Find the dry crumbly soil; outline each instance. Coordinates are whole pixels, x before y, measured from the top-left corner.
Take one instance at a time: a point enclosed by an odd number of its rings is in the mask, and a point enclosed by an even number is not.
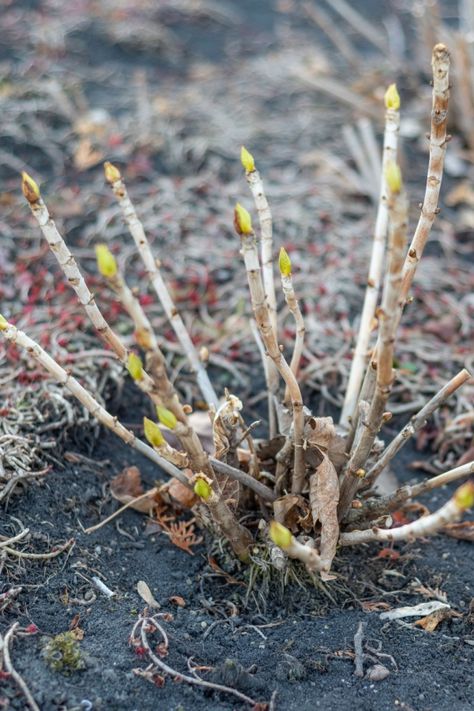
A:
[[[7,74],[0,97],[6,104],[5,139],[2,149],[2,229],[6,230],[0,260],[2,312],[20,317],[29,333],[57,332],[61,312],[75,309],[37,267],[46,257],[18,194],[17,173],[25,164],[44,181],[53,206],[88,272],[93,271],[92,244],[97,238],[123,242],[124,259],[133,261],[121,226],[117,225],[101,175],[100,160],[112,157],[128,168],[127,177],[153,238],[161,236],[165,268],[181,298],[180,308],[196,307],[191,324],[211,324],[205,338],[219,337],[221,355],[235,354],[235,368],[217,370],[219,388],[237,383],[258,410],[258,357],[242,335],[243,319],[224,329],[219,311],[240,315],[246,286],[231,287],[239,266],[229,218],[232,204],[246,193],[236,156],[243,141],[263,160],[279,229],[293,247],[308,317],[308,343],[323,365],[304,381],[315,408],[334,409],[350,355],[350,321],[360,307],[367,264],[366,241],[374,214],[368,201],[348,191],[334,201],[338,178],[321,172],[315,148],[328,148],[343,156],[339,129],[352,113],[300,86],[289,70],[329,60],[337,66],[340,61],[316,27],[292,20],[284,2],[164,3],[157,23],[152,2],[68,3],[40,1],[6,3],[0,57]],[[171,545],[166,535],[151,531],[144,516],[130,510],[91,536],[83,531],[117,509],[107,483],[126,466],[137,463],[146,485],[153,485],[158,472],[108,434],[62,425],[56,454],[75,453],[62,468],[56,462],[48,476],[15,491],[0,513],[0,532],[7,535],[23,524],[33,533],[28,551],[46,551],[73,536],[74,547],[54,560],[38,562],[8,557],[1,568],[0,593],[16,585],[23,590],[0,616],[2,631],[18,620],[23,628],[34,623],[38,632],[14,640],[12,659],[42,711],[190,711],[239,709],[245,705],[230,696],[195,688],[168,678],[161,687],[135,675],[133,669],[145,669],[149,662],[129,646],[129,634],[144,605],[135,588],[144,579],[162,608],[174,618],[164,623],[171,642],[167,664],[184,673],[190,659],[205,678],[234,687],[260,702],[273,702],[278,711],[314,709],[376,711],[467,711],[474,708],[473,544],[441,536],[395,547],[399,557],[380,557],[381,546],[342,551],[336,563],[337,580],[324,587],[270,584],[258,577],[248,593],[249,572],[240,570],[214,545],[212,555],[231,578],[215,572],[203,543],[190,555]],[[430,395],[469,358],[469,232],[445,224],[436,233],[419,277],[419,310],[412,311],[402,333],[400,361],[406,366],[394,393],[399,406]],[[409,622],[381,621],[379,602],[391,607],[416,604],[441,591],[459,616],[441,623],[431,634]],[[85,633],[79,645],[86,668],[69,676],[50,670],[43,657],[45,642],[75,624]],[[389,669],[390,675],[380,682],[354,677],[354,636],[361,621],[365,622],[366,670],[379,661]],[[117,377],[112,384],[116,411],[126,424],[140,422],[141,407]],[[9,678],[0,678],[0,709],[26,709],[24,698]],[[70,348],[84,349],[82,377],[96,377],[90,352],[97,344],[87,333],[79,346],[62,320]],[[407,446],[394,467],[400,482],[410,480],[412,460],[437,456]],[[406,144],[416,159],[407,169],[414,180],[421,181],[427,158],[412,141]],[[386,13],[382,3],[360,3],[375,23]],[[450,494],[446,489],[421,498],[432,511]],[[115,594],[110,600],[95,587],[91,577],[99,576]],[[308,276],[304,247],[318,265],[318,280]],[[103,119],[88,110],[106,108],[104,132],[93,123]],[[394,435],[405,414],[388,425],[385,436]],[[412,97],[417,85],[407,77],[405,91]],[[454,302],[460,325],[450,328]],[[57,337],[47,344],[63,357]],[[190,401],[195,394],[187,379],[184,394]],[[196,306],[196,294],[209,311],[203,315]],[[186,291],[184,275],[197,287],[193,293]],[[151,313],[161,335],[161,314]],[[95,163],[86,140],[100,153]],[[48,299],[30,299],[35,288]],[[35,275],[27,289],[25,273]],[[184,608],[171,600],[181,595]],[[436,298],[447,287],[449,298]]]

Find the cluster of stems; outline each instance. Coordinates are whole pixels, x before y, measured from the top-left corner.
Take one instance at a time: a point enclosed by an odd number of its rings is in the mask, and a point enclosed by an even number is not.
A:
[[[398,528],[385,528],[391,513],[419,493],[471,476],[474,471],[473,461],[420,484],[402,487],[386,497],[376,496],[372,486],[407,440],[420,430],[432,413],[471,377],[467,370],[461,370],[423,407],[385,448],[380,448],[379,432],[390,417],[389,400],[396,374],[394,367],[399,323],[437,211],[447,138],[446,130],[449,93],[449,54],[443,44],[433,49],[433,95],[428,172],[424,201],[414,236],[408,246],[408,202],[397,158],[400,100],[395,84],[385,94],[385,122],[381,184],[367,286],[354,354],[338,430],[330,417],[314,417],[304,404],[299,378],[305,335],[304,310],[299,305],[290,256],[283,246],[275,260],[271,211],[252,154],[242,147],[241,160],[258,215],[259,229],[254,229],[250,213],[238,203],[234,210],[234,226],[239,238],[268,390],[268,438],[256,443],[240,412],[243,403],[227,391],[220,399],[179,313],[118,167],[105,162],[105,176],[145,267],[145,271],[208,406],[215,453],[207,451],[192,425],[191,405],[183,401],[168,372],[166,359],[148,316],[106,244],[96,245],[97,268],[132,322],[134,344],[119,337],[106,320],[42,198],[38,185],[29,175],[23,174],[22,191],[48,244],[97,333],[152,404],[157,417],[144,419],[143,430],[147,444],[126,428],[68,372],[27,335],[0,316],[0,331],[4,338],[22,348],[85,407],[104,426],[195,493],[194,513],[226,539],[240,560],[249,560],[253,544],[266,545],[270,559],[280,571],[290,557],[302,561],[310,572],[327,579],[337,547],[380,541],[399,541],[435,533],[457,519],[474,503],[474,482],[466,481],[438,511]],[[294,344],[288,361],[278,335],[281,315],[277,307],[284,300],[294,326]],[[274,279],[274,265],[277,260],[281,279],[281,300]],[[261,535],[259,541],[240,518],[245,517]]]

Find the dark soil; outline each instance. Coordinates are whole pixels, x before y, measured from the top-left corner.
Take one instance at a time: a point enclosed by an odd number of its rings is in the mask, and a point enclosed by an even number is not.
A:
[[[25,677],[41,709],[147,710],[208,709],[219,710],[246,707],[241,701],[214,692],[210,693],[167,679],[162,688],[135,676],[132,670],[148,664],[129,644],[129,634],[144,603],[135,590],[138,580],[145,580],[164,612],[172,612],[173,620],[164,623],[171,642],[166,662],[177,670],[187,672],[187,660],[213,669],[205,677],[237,688],[258,701],[268,701],[276,691],[276,709],[413,709],[420,710],[454,708],[464,711],[473,708],[474,625],[468,609],[474,594],[473,576],[474,550],[472,544],[441,537],[395,548],[401,555],[396,561],[377,556],[382,546],[343,552],[335,567],[339,578],[326,586],[331,599],[320,589],[289,586],[283,594],[276,583],[262,601],[257,586],[247,601],[245,586],[228,583],[208,565],[206,548],[201,544],[192,557],[173,546],[164,534],[145,535],[146,516],[128,510],[119,519],[89,536],[81,531],[117,508],[108,493],[107,480],[126,464],[138,463],[146,483],[153,484],[153,472],[146,461],[138,461],[113,438],[105,434],[93,454],[93,463],[52,472],[42,485],[35,485],[11,501],[3,522],[20,520],[32,530],[35,550],[47,549],[73,536],[76,543],[69,553],[47,563],[8,564],[2,586],[22,586],[22,592],[5,614],[2,627],[14,620],[37,626],[38,632],[15,642],[13,656],[15,667]],[[421,587],[442,590],[451,606],[462,615],[442,624],[431,634],[412,624],[380,621],[380,613],[363,611],[367,603],[386,602],[392,607],[419,603],[426,598],[418,591]],[[67,676],[49,669],[42,654],[46,639],[69,629],[76,619],[85,636],[79,644],[87,668]],[[354,677],[353,638],[360,621],[365,621],[367,645],[388,656],[379,659],[392,672],[384,681],[374,682]],[[26,708],[14,685],[5,680],[1,696],[12,709]],[[112,600],[101,594],[90,580],[98,575],[115,594]],[[444,491],[425,502],[433,508],[447,496]],[[181,595],[186,607],[179,607],[169,599]],[[218,564],[228,568],[230,562],[217,554]],[[245,580],[245,574],[229,567],[238,579]],[[366,670],[378,659],[366,659]],[[400,471],[401,479],[407,479],[407,471]]]

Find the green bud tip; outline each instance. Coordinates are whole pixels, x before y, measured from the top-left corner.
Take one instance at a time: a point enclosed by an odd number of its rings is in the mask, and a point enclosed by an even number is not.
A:
[[[98,268],[101,275],[107,278],[110,278],[115,276],[117,272],[117,266],[115,258],[109,249],[106,244],[98,244],[95,248]]]
[[[284,247],[281,247],[279,255],[279,267],[281,275],[287,277],[291,276],[292,267],[290,258]]]
[[[253,155],[243,146],[241,148],[241,154],[240,156],[242,165],[247,173],[251,173],[251,172],[255,171],[255,163]]]
[[[386,109],[390,109],[398,111],[400,107],[400,97],[395,82],[387,88],[384,98],[385,105]]]
[[[144,433],[147,440],[153,447],[159,448],[165,444],[165,440],[163,435],[157,423],[154,422],[145,416],[143,420],[144,428]]]
[[[272,541],[276,545],[284,550],[290,547],[293,539],[291,532],[283,525],[273,520],[270,525],[269,533]]]
[[[202,478],[198,478],[194,485],[194,493],[198,496],[205,501],[209,499],[212,493],[212,489],[210,485],[206,480]]]
[[[172,430],[176,427],[177,423],[177,419],[175,415],[169,410],[166,407],[158,405],[156,409],[158,418],[161,424]]]
[[[127,368],[129,373],[134,381],[140,381],[143,377],[143,366],[142,362],[140,358],[136,353],[130,352],[128,356],[127,364]]]

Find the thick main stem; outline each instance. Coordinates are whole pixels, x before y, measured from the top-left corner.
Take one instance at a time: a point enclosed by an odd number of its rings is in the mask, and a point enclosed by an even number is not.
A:
[[[354,415],[363,377],[367,366],[370,337],[376,309],[378,296],[382,280],[386,238],[388,222],[387,189],[385,178],[385,171],[389,162],[396,161],[400,118],[399,111],[392,108],[387,108],[385,118],[385,125],[382,164],[382,173],[380,193],[373,239],[373,243],[366,289],[362,311],[359,330],[339,424],[348,426],[350,419]]]

